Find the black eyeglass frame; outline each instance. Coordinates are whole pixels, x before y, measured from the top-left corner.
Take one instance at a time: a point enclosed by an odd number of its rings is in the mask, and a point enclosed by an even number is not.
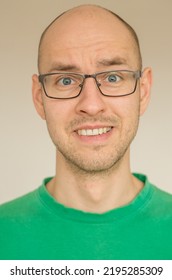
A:
[[[127,96],[132,94],[136,91],[138,79],[140,79],[142,75],[142,71],[140,70],[132,71],[134,70],[126,70],[122,69],[124,70],[113,70],[100,72],[93,74],[83,74],[71,72],[55,72],[42,74],[38,75],[38,79],[42,86],[45,94],[48,98],[57,99],[72,99],[77,97],[81,94],[85,81],[85,79],[89,78],[93,78],[95,81],[98,88],[100,92],[103,96],[112,97],[120,97]],[[78,94],[75,96],[65,98],[63,97],[53,97],[48,95],[45,88],[44,82],[44,78],[47,76],[55,75],[57,74],[67,74],[65,75],[72,74],[77,75],[83,78],[83,82],[79,85],[81,88]],[[97,81],[96,77],[101,74],[114,72],[118,73],[119,72],[123,72],[123,71],[131,73],[135,76],[136,82],[135,80],[135,85],[133,91],[129,93],[120,95],[111,95],[105,94],[101,91],[99,82]]]

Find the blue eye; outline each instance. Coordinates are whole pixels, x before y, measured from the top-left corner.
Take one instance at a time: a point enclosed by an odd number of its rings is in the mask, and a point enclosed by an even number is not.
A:
[[[59,81],[64,85],[71,85],[72,83],[72,79],[68,77],[64,78]]]
[[[115,83],[119,81],[120,79],[120,77],[116,75],[112,74],[107,77],[108,81],[108,82],[112,83]]]

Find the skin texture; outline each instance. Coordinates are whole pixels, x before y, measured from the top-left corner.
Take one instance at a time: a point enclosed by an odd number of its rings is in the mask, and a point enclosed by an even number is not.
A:
[[[139,43],[138,37],[134,29],[123,19],[118,15],[112,11],[109,10],[105,8],[99,7],[101,6],[94,5],[94,7],[99,8],[105,9],[103,10],[107,12],[108,12],[112,15],[120,20],[128,30],[129,31],[135,45],[135,51],[138,56],[138,64],[140,69],[142,69],[142,60]],[[49,29],[54,23],[56,21],[62,16],[66,13],[70,11],[71,10],[64,12],[56,17],[47,27],[42,34],[40,39],[38,51],[38,69],[40,72],[40,66],[42,58],[42,49],[43,44],[42,43],[44,39],[44,37]],[[93,5],[83,5],[86,6],[92,6],[93,8]]]
[[[130,169],[130,160],[129,151],[130,145],[137,131],[140,116],[144,113],[149,102],[151,82],[151,68],[145,68],[142,77],[139,81],[135,93],[129,96],[115,98],[101,95],[93,79],[86,79],[81,95],[76,98],[69,100],[54,100],[46,97],[35,73],[33,77],[33,99],[37,112],[46,122],[50,136],[56,147],[56,174],[54,178],[47,186],[48,191],[61,203],[69,207],[91,212],[102,213],[130,202],[144,186],[132,176]],[[46,73],[59,71],[66,71],[90,74],[102,71],[126,69],[127,70],[139,70],[139,61],[135,43],[131,34],[124,24],[107,11],[92,5],[85,5],[70,10],[53,23],[45,34],[41,47],[40,73]],[[78,136],[77,129],[92,129],[102,127],[113,127],[110,132],[101,136]]]

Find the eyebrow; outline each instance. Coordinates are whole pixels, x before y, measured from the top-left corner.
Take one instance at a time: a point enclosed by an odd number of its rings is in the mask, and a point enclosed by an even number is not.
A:
[[[75,65],[69,64],[58,63],[54,63],[51,68],[50,70],[51,72],[54,71],[77,71],[81,70]]]
[[[97,62],[96,65],[99,66],[111,66],[115,65],[113,66],[118,65],[128,65],[126,59],[119,57],[115,57],[113,58],[107,59],[103,59]]]
[[[128,65],[126,59],[119,57],[113,57],[115,58],[106,59],[102,59],[96,62],[96,66],[98,67],[103,66],[107,67],[109,66],[124,65]],[[69,64],[64,64],[59,62],[55,62],[51,67],[50,72],[59,71],[71,71],[76,72],[74,71],[81,72],[81,69],[75,65]]]

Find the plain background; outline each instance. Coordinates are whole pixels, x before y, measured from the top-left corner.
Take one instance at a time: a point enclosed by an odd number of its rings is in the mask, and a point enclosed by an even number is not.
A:
[[[37,73],[37,47],[41,33],[52,20],[63,11],[81,4],[98,4],[110,9],[122,16],[136,31],[139,36],[143,58],[143,65],[153,67],[154,81],[151,102],[148,110],[141,120],[138,134],[132,145],[131,153],[132,171],[146,173],[151,181],[163,189],[172,193],[171,177],[172,171],[171,159],[172,155],[172,53],[172,15],[172,0],[151,0],[147,1],[133,0],[117,0],[81,1],[35,0],[24,1],[20,0],[0,0],[0,142],[0,168],[1,172],[0,203],[10,200],[34,189],[40,185],[44,177],[53,176],[55,171],[55,149],[49,138],[45,123],[37,115],[32,103],[31,90],[31,77],[33,73]]]

